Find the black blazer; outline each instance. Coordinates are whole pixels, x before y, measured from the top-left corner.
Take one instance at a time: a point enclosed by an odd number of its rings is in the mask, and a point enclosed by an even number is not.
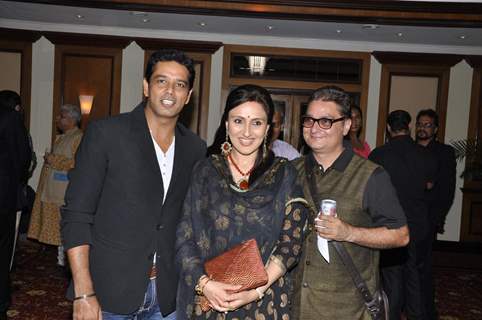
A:
[[[432,225],[434,229],[439,226],[443,227],[447,215],[452,205],[454,199],[456,182],[456,166],[455,151],[451,146],[432,140],[426,148],[436,158],[438,163],[434,187],[428,194],[428,200]]]
[[[3,214],[15,212],[17,208],[17,199],[18,191],[22,182],[26,181],[26,177],[31,157],[31,149],[29,144],[28,135],[20,116],[16,111],[0,109],[0,214]]]
[[[90,123],[76,154],[75,167],[69,174],[70,182],[65,195],[65,205],[62,209],[61,232],[65,250],[84,244],[90,244],[90,270],[97,296],[102,309],[111,312],[123,314],[133,312],[142,304],[148,281],[148,275],[152,265],[153,255],[157,251],[157,293],[161,312],[165,315],[174,312],[178,277],[174,262],[175,254],[174,249],[176,228],[181,215],[184,198],[190,182],[192,168],[196,161],[204,157],[206,153],[206,143],[179,123],[175,130],[175,150],[173,172],[166,198],[163,205],[163,183],[153,143],[144,113],[144,104],[140,103],[132,112]],[[69,292],[72,296],[72,284]]]
[[[436,164],[436,160],[432,157],[408,135],[393,137],[385,144],[373,150],[369,156],[370,160],[382,166],[389,174],[398,196],[401,205],[405,212],[410,230],[411,239],[423,239],[428,235],[429,227],[429,213],[425,198],[427,183],[433,181],[434,171],[433,169]]]

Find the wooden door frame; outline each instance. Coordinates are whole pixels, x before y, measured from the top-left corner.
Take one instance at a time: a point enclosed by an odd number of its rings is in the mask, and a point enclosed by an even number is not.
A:
[[[481,214],[474,206],[482,206],[482,181],[473,181],[475,180],[464,179],[464,187],[462,188],[463,196],[461,221],[460,234],[460,241],[475,242],[482,242],[482,236],[479,234],[474,234],[472,231],[472,214]],[[468,56],[464,58],[473,69],[469,122],[467,134],[468,139],[480,139],[482,135],[482,56]]]

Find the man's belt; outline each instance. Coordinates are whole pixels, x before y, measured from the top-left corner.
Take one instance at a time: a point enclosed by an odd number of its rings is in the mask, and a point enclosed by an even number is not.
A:
[[[157,270],[155,264],[153,264],[151,270],[150,268],[149,278],[152,279],[156,278],[157,274]]]

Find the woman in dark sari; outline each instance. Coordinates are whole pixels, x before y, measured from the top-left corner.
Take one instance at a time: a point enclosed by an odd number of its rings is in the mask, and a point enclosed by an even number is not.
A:
[[[274,157],[265,145],[270,141],[270,126],[274,108],[270,95],[264,88],[253,85],[244,85],[233,90],[228,97],[224,113],[208,158],[199,162],[193,170],[192,183],[185,200],[184,214],[177,231],[177,262],[180,272],[180,280],[177,302],[177,319],[289,319],[289,302],[291,287],[289,272],[296,264],[301,254],[302,233],[306,220],[306,214],[300,189],[295,183],[296,170],[284,159]],[[233,293],[239,287],[209,279],[205,274],[204,263],[244,241],[252,238],[256,239],[269,279],[267,285],[254,289]],[[200,295],[205,296],[213,309],[204,313],[199,306]]]

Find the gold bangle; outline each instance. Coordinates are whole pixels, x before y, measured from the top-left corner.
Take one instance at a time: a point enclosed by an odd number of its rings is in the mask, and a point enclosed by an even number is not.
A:
[[[208,282],[212,280],[211,278],[208,278],[207,281],[206,280],[202,286],[200,286],[201,295],[202,294],[203,296],[203,291]]]
[[[203,294],[203,290],[205,286],[211,279],[206,275],[202,275],[199,279],[197,285],[196,283],[195,290],[197,295],[202,296]],[[203,284],[202,285],[202,281],[206,278],[208,278],[206,282]]]

